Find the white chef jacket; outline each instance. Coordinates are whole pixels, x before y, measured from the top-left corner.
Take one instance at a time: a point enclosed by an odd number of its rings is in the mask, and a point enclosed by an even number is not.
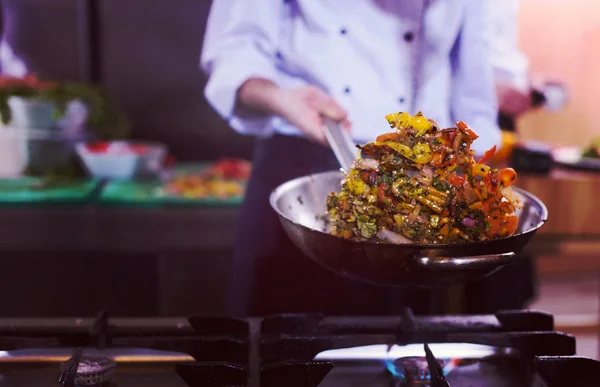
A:
[[[518,39],[518,17],[520,0],[490,0],[488,8],[488,35],[490,46],[492,63],[494,70],[494,77],[496,81],[510,85],[524,92],[528,92],[530,87],[529,74],[529,62],[526,56],[519,50]]]
[[[383,116],[392,112],[405,111],[413,114],[420,111],[444,127],[454,126],[457,120],[464,120],[481,136],[472,147],[480,153],[501,142],[497,119],[497,105],[488,39],[488,0],[213,0],[201,57],[201,67],[209,76],[205,92],[206,98],[219,114],[239,133],[266,136],[274,132],[300,136],[300,131],[280,117],[248,117],[238,115],[235,106],[237,89],[249,78],[258,77],[270,79],[283,88],[293,88],[308,84],[318,85],[335,98],[349,113],[354,139],[358,142],[372,141],[377,135],[390,130]]]

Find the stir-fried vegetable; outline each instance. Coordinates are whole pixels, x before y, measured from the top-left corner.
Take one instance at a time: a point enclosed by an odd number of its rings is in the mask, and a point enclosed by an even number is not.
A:
[[[346,177],[341,192],[329,194],[327,206],[334,228],[333,234],[346,238],[361,240],[369,239],[394,243],[451,243],[488,240],[513,235],[518,227],[518,217],[514,214],[519,204],[517,197],[510,188],[516,181],[517,173],[508,167],[499,171],[483,164],[494,156],[496,147],[489,149],[477,163],[474,159],[474,152],[469,147],[479,136],[463,121],[457,122],[457,127],[440,130],[435,122],[426,118],[420,113],[413,117],[404,112],[387,115],[386,120],[395,131],[378,136],[375,142],[368,143],[360,148],[362,158],[357,161]]]

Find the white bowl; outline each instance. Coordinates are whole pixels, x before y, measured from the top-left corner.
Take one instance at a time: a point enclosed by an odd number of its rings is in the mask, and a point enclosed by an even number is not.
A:
[[[164,160],[167,154],[166,146],[161,144],[145,142],[117,141],[109,142],[99,142],[94,144],[107,144],[106,149],[101,151],[95,151],[89,148],[95,143],[80,143],[76,145],[76,150],[89,174],[95,178],[104,179],[125,180],[156,177],[160,171]],[[138,153],[132,150],[132,147],[145,147],[144,153]]]

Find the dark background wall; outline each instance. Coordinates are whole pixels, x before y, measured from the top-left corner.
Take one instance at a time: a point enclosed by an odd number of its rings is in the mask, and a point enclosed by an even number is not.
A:
[[[10,45],[16,55],[25,61],[29,70],[42,76],[58,79],[84,80],[97,75],[100,81],[128,113],[134,124],[133,137],[162,141],[168,144],[175,155],[182,160],[207,160],[225,156],[250,157],[253,139],[235,134],[213,111],[202,96],[206,79],[198,67],[206,21],[211,0],[2,0],[4,38]]]

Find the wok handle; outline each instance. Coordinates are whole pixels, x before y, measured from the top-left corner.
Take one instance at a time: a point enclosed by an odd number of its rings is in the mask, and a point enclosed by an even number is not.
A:
[[[461,257],[428,257],[422,256],[415,258],[418,264],[426,268],[440,270],[468,269],[479,268],[493,268],[507,265],[514,262],[516,256],[514,252],[508,252],[508,253]]]
[[[323,122],[324,126],[323,128],[324,134],[338,161],[342,169],[347,173],[350,171],[353,163],[356,159],[357,150],[350,135],[342,128],[340,124],[328,118],[323,117]]]

